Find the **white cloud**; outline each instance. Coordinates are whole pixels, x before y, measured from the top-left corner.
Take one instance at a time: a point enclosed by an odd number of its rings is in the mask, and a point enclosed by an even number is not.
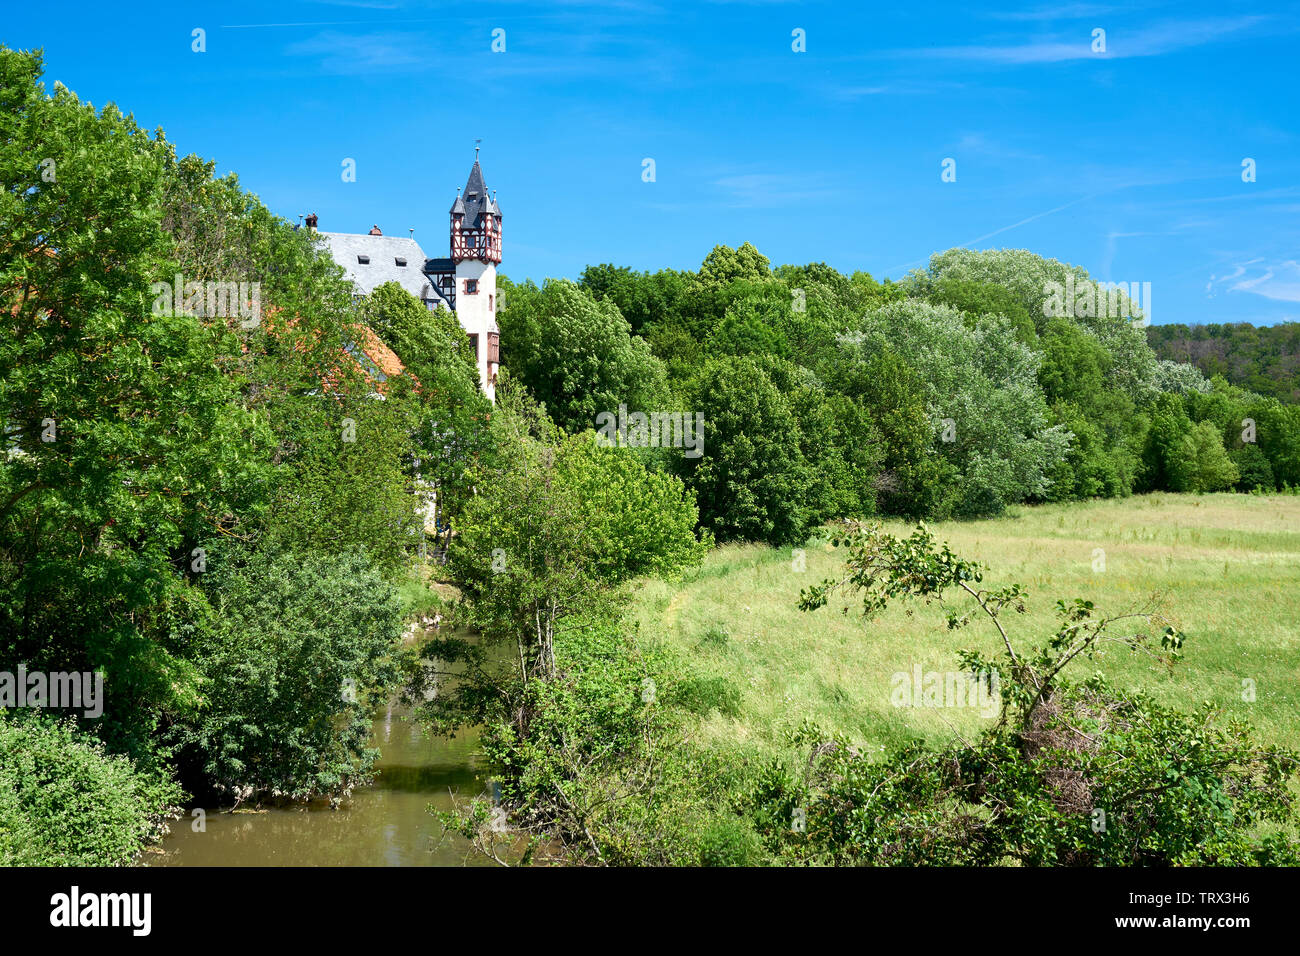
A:
[[[1295,260],[1287,260],[1277,263],[1266,263],[1261,259],[1255,259],[1235,265],[1230,273],[1217,277],[1212,275],[1207,286],[1207,293],[1212,296],[1217,289],[1225,287],[1231,292],[1248,292],[1271,300],[1287,302],[1300,302],[1300,263]]]

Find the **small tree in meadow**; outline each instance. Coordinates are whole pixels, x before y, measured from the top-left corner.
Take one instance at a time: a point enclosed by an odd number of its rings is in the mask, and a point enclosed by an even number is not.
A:
[[[1183,636],[1153,604],[1115,616],[1102,614],[1090,600],[1057,601],[1059,626],[1044,642],[1026,641],[1012,626],[1013,614],[1024,613],[1026,592],[1019,583],[993,589],[982,587],[983,568],[959,558],[921,525],[908,539],[891,536],[877,527],[850,523],[834,541],[849,550],[844,576],[806,589],[799,604],[804,611],[823,607],[838,590],[861,596],[864,616],[883,611],[894,598],[918,598],[945,606],[950,630],[982,619],[994,630],[1001,653],[992,657],[967,649],[957,654],[963,668],[977,675],[996,675],[1001,709],[995,724],[975,739],[935,749],[918,742],[872,759],[841,737],[828,738],[808,726],[796,738],[813,748],[808,774],[801,780],[777,773],[765,796],[772,842],[792,857],[820,862],[881,864],[1164,865],[1294,864],[1300,855],[1282,829],[1294,822],[1291,782],[1297,774],[1297,754],[1256,743],[1249,727],[1207,703],[1186,714],[1113,686],[1099,677],[1073,683],[1066,677],[1069,666],[1112,645],[1151,656],[1171,667],[1182,649]],[[951,591],[964,596],[971,606],[964,614],[944,600]],[[797,830],[775,825],[797,811],[805,826]]]

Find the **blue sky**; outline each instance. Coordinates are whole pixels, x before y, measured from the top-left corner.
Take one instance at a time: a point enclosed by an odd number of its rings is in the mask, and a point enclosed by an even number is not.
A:
[[[286,219],[314,211],[329,231],[414,233],[430,257],[447,253],[447,212],[482,140],[484,173],[504,212],[506,274],[514,278],[576,277],[586,264],[608,261],[641,269],[695,268],[714,244],[752,242],[776,263],[819,261],[895,279],[951,246],[1024,248],[1086,267],[1099,280],[1151,283],[1154,322],[1300,321],[1299,11],[1295,5],[1219,3],[896,3],[884,5],[760,2],[427,3],[404,0],[325,0],[321,2],[110,6],[102,3],[25,4],[8,10],[0,38],[11,47],[46,49],[47,83],[58,79],[97,106],[114,100],[147,128],[162,126],[180,150],[211,157]],[[940,181],[945,158],[956,160],[956,182]],[[194,28],[206,30],[206,52],[192,52]],[[1241,181],[1244,158],[1256,163],[1256,182]],[[356,182],[342,181],[342,162],[356,161]],[[505,53],[491,52],[495,29],[505,30]],[[655,161],[655,182],[641,178],[646,157]],[[793,51],[795,29],[804,31],[806,52]],[[1105,30],[1105,53],[1093,51],[1097,29]]]

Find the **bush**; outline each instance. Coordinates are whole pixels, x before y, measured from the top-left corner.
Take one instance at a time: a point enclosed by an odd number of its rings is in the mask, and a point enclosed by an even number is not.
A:
[[[1239,477],[1235,486],[1238,491],[1250,491],[1259,490],[1267,492],[1273,491],[1276,483],[1272,468],[1267,458],[1257,445],[1248,444],[1230,453],[1230,457],[1238,469]]]
[[[178,786],[164,777],[142,772],[127,757],[107,754],[100,742],[77,731],[72,721],[56,721],[40,715],[10,716],[0,709],[0,866],[119,866],[129,864],[144,846],[166,833],[165,819],[176,816],[183,794]]]
[[[396,668],[390,657],[401,634],[402,608],[397,593],[366,560],[354,555],[298,557],[285,553],[257,553],[226,558],[225,566],[214,569],[211,583],[216,620],[197,637],[196,660],[202,674],[205,705],[198,719],[175,729],[184,756],[197,766],[206,781],[239,801],[260,794],[304,800],[320,794],[347,794],[352,787],[366,782],[377,751],[367,748],[372,710],[397,681]]]
[[[845,576],[804,590],[799,606],[809,611],[826,605],[832,592],[860,597],[866,619],[885,609],[894,598],[916,598],[945,607],[950,630],[972,620],[946,601],[946,592],[962,593],[994,623],[1006,650],[995,659],[967,650],[957,653],[962,669],[998,677],[999,719],[977,737],[934,750],[920,741],[881,755],[864,753],[841,734],[830,739],[808,723],[793,738],[811,749],[808,769],[798,778],[774,764],[756,798],[766,804],[767,837],[795,859],[838,864],[933,865],[1230,865],[1295,863],[1300,847],[1281,833],[1295,827],[1294,788],[1300,754],[1259,744],[1248,725],[1207,703],[1186,715],[1161,706],[1143,694],[1124,693],[1097,676],[1075,684],[1061,673],[1071,661],[1093,657],[1104,642],[1146,651],[1169,667],[1180,657],[1184,636],[1149,603],[1141,610],[1106,617],[1089,600],[1057,601],[1058,631],[1045,643],[1033,645],[1002,622],[1026,610],[1024,586],[984,587],[982,567],[962,560],[921,526],[907,539],[894,538],[875,527],[849,525],[841,537],[849,552]],[[807,826],[796,835],[769,825],[794,807],[803,808]]]
[[[701,866],[712,867],[735,867],[760,865],[766,857],[760,838],[749,823],[742,819],[732,816],[725,816],[717,819],[703,829],[699,841],[699,861]]]

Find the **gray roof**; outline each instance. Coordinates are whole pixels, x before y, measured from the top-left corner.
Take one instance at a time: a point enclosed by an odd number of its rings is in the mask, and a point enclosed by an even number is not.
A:
[[[318,232],[332,258],[342,267],[359,294],[367,295],[380,285],[390,281],[399,283],[404,289],[423,301],[429,299],[444,300],[423,272],[427,258],[414,238]],[[368,257],[368,263],[360,262],[358,257]],[[397,265],[399,259],[405,262],[405,266]]]
[[[482,226],[480,219],[485,212],[500,217],[501,213],[498,205],[491,199],[484,181],[480,165],[476,159],[469,175],[463,194],[458,196],[451,210],[453,214],[464,210],[464,227]]]

